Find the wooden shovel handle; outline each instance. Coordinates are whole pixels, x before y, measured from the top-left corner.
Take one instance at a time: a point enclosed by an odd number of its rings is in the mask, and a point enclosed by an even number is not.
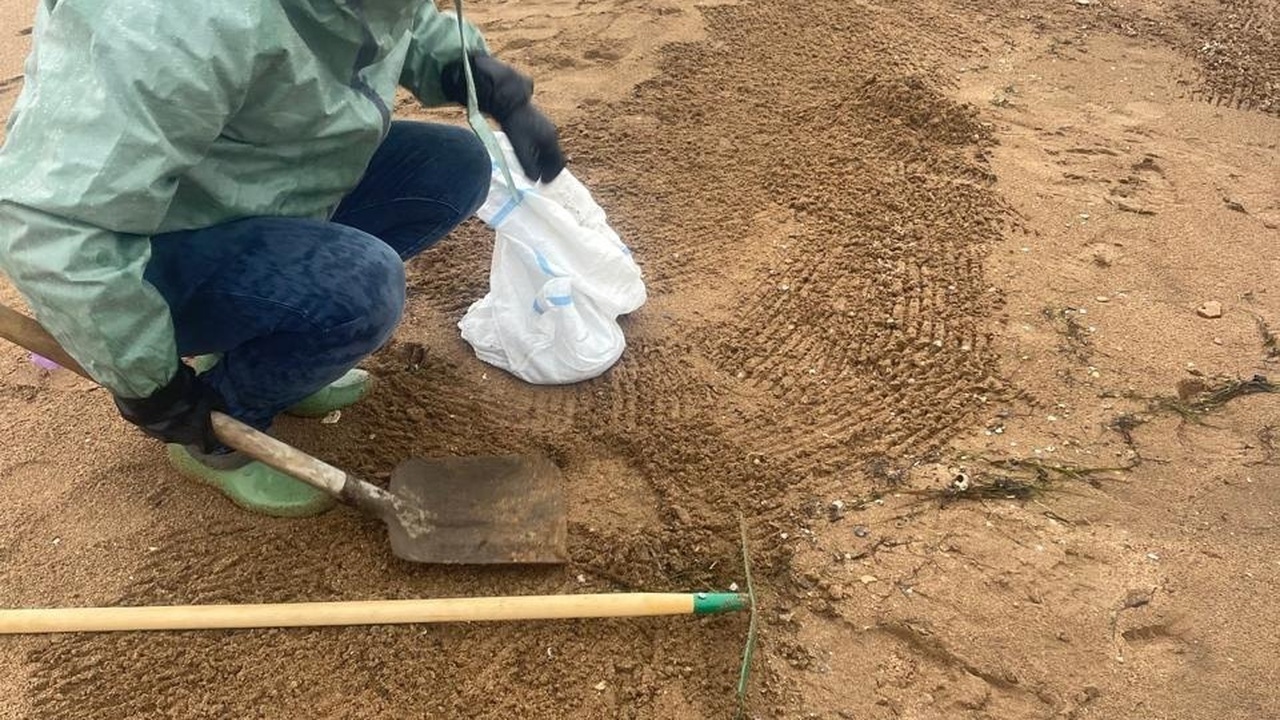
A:
[[[0,303],[0,336],[28,350],[49,359],[89,380],[94,380],[80,364],[64,351],[55,338],[51,335],[36,321]]]
[[[298,479],[343,501],[350,501],[344,494],[349,480],[353,483],[362,482],[348,476],[345,472],[249,426],[223,413],[215,411],[211,414],[214,433],[224,444],[266,465]]]
[[[224,413],[214,412],[212,416],[213,431],[220,441],[252,458],[345,501],[351,502],[343,493],[349,479],[346,473],[250,427]],[[96,382],[83,367],[62,348],[54,337],[47,332],[38,322],[0,303],[0,336],[26,349],[39,354],[92,381]],[[352,478],[353,483],[361,482]]]

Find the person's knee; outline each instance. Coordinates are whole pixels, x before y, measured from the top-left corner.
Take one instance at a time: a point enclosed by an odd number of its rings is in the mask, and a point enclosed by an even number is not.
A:
[[[386,341],[399,323],[404,311],[406,295],[406,281],[404,263],[393,248],[378,240],[366,255],[366,274],[370,297],[368,315],[376,342],[375,349]]]
[[[354,342],[361,344],[363,352],[371,352],[387,342],[402,317],[405,304],[405,272],[403,262],[394,249],[375,237],[356,231],[344,232],[342,262],[348,268],[334,292],[342,305],[342,313],[347,319],[343,324]]]
[[[455,144],[457,156],[459,184],[463,200],[463,218],[468,217],[476,212],[486,199],[490,190],[492,161],[483,143],[474,133],[464,132],[457,140]]]

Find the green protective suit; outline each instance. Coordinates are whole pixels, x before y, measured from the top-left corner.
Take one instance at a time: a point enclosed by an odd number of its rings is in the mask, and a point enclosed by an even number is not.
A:
[[[168,382],[178,363],[171,318],[165,301],[143,278],[154,234],[209,226],[253,215],[326,219],[358,181],[388,127],[398,84],[429,106],[444,105],[440,77],[444,65],[463,56],[456,17],[438,12],[430,0],[215,0],[189,3],[155,0],[39,0],[24,88],[8,121],[6,142],[0,150],[0,266],[32,306],[37,318],[98,381],[123,398],[145,397]],[[466,25],[468,50],[488,52],[479,31]]]

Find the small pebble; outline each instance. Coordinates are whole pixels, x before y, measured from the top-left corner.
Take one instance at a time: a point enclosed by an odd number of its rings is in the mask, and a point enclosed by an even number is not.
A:
[[[878,578],[872,575],[864,575],[859,578],[859,581],[865,585],[868,585],[873,583],[878,582]]]
[[[1207,301],[1197,309],[1197,314],[1202,317],[1208,319],[1220,318],[1223,313],[1222,303],[1216,301]]]
[[[732,582],[731,584],[730,582],[729,588],[728,588],[730,592],[736,592],[739,590],[739,586],[736,582]]]
[[[863,538],[867,537],[870,533],[869,529],[865,526],[858,525],[854,527],[853,532],[856,537]]]
[[[341,410],[333,410],[321,419],[322,424],[330,425],[338,423],[342,416]]]
[[[1094,299],[1100,303],[1106,303],[1110,301],[1110,298],[1106,296],[1098,296]]]
[[[1152,595],[1150,591],[1136,590],[1129,590],[1124,601],[1124,608],[1129,609],[1142,607],[1151,603],[1152,599]]]
[[[601,681],[594,685],[594,689],[597,691],[603,691],[606,689],[607,685],[605,681]]]

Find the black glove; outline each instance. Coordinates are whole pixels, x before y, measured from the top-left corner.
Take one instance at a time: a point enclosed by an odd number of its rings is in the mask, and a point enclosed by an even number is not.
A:
[[[121,414],[126,420],[142,429],[145,434],[168,443],[197,446],[205,453],[211,452],[220,445],[213,431],[210,414],[214,410],[222,410],[225,406],[220,396],[197,377],[193,369],[180,361],[178,372],[170,382],[146,398],[132,399],[116,397],[115,402]]]
[[[502,124],[504,130],[512,144],[517,158],[528,176],[535,181],[549,182],[555,179],[564,168],[566,161],[558,141],[557,127],[530,103],[514,111]]]
[[[527,176],[534,181],[550,182],[564,169],[565,161],[555,125],[532,105],[533,81],[510,66],[490,56],[479,54],[472,54],[472,71],[478,109],[497,120],[508,137]],[[467,99],[465,72],[462,61],[458,60],[446,65],[442,71],[442,89],[446,99],[465,106]]]

